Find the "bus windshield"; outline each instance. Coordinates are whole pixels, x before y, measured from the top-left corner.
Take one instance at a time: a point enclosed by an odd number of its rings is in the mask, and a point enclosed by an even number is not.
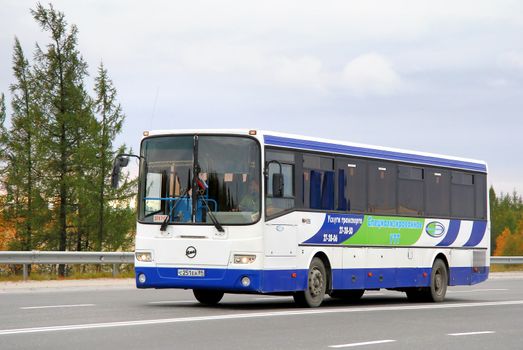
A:
[[[143,139],[141,150],[142,159],[140,173],[139,208],[139,221],[143,223],[196,224],[213,224],[213,218],[221,224],[250,224],[259,220],[261,203],[261,194],[260,147],[257,141],[253,138],[238,136],[183,135],[179,136],[160,136]],[[192,191],[197,189],[196,197]],[[192,210],[196,203],[196,211]]]

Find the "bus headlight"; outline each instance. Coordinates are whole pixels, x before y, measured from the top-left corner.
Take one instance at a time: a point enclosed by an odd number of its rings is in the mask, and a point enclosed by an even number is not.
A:
[[[135,255],[137,260],[141,262],[152,262],[152,254],[149,252],[136,252]]]
[[[235,264],[248,264],[253,263],[256,259],[256,255],[251,255],[235,254],[233,260]]]

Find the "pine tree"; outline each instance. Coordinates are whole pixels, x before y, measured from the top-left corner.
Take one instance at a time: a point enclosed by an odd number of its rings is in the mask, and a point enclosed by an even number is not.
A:
[[[16,241],[11,243],[12,248],[22,250],[31,250],[37,246],[44,226],[47,219],[47,207],[46,203],[37,190],[39,174],[38,165],[39,154],[37,149],[38,131],[41,125],[41,116],[36,104],[36,96],[34,78],[29,64],[24,54],[19,41],[15,38],[13,58],[13,69],[15,81],[10,87],[12,98],[11,102],[13,111],[10,131],[5,138],[6,150],[6,161],[7,165],[4,178],[7,195],[7,209],[6,213],[16,224]]]
[[[7,233],[5,222],[5,205],[6,197],[4,193],[5,184],[3,182],[4,179],[5,163],[7,151],[7,131],[4,124],[6,119],[5,104],[5,97],[3,93],[0,96],[0,250],[5,250],[10,237]]]
[[[56,219],[55,232],[57,236],[58,250],[63,251],[71,247],[68,233],[76,233],[71,229],[78,218],[79,205],[78,198],[83,185],[78,182],[90,167],[92,141],[94,120],[89,99],[84,87],[84,80],[87,75],[87,67],[77,47],[77,37],[78,31],[75,25],[68,26],[63,13],[55,10],[51,4],[46,8],[37,3],[36,9],[31,11],[34,18],[43,30],[49,33],[51,40],[44,51],[37,45],[35,57],[38,88],[42,93],[42,107],[46,121],[42,143],[46,156],[46,195],[50,198],[54,198],[54,208]],[[59,275],[65,275],[65,265],[59,265]]]
[[[2,162],[2,166],[0,166],[0,170],[4,170],[4,163],[6,159],[7,135],[8,135],[7,131],[5,127],[6,113],[6,109],[5,96],[2,92],[0,95],[0,162]]]
[[[98,179],[97,183],[98,189],[98,221],[97,244],[97,250],[102,250],[105,233],[107,229],[106,217],[108,213],[107,209],[107,196],[110,191],[110,171],[114,157],[113,144],[115,136],[121,132],[122,125],[125,118],[120,105],[116,101],[116,91],[102,62],[98,69],[98,75],[95,80],[95,110],[99,118],[98,149]]]

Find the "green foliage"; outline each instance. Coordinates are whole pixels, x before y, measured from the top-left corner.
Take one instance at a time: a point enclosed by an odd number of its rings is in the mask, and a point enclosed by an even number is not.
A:
[[[511,232],[517,232],[518,224],[523,218],[523,198],[515,191],[511,194],[501,194],[497,196],[492,186],[489,191],[490,200],[491,224],[491,247],[494,252],[496,248],[495,245],[498,237],[506,228]]]
[[[25,56],[19,41],[15,38],[13,53],[13,73],[15,82],[11,86],[12,106],[11,127],[8,133],[4,128],[5,112],[4,96],[0,95],[0,162],[6,163],[1,174],[6,192],[3,214],[5,221],[12,224],[16,233],[9,243],[10,249],[23,250],[39,249],[44,250],[109,250],[129,249],[133,241],[134,211],[129,205],[135,183],[126,178],[119,190],[113,190],[110,186],[110,174],[114,157],[117,152],[126,152],[125,145],[115,148],[114,139],[121,131],[124,120],[122,109],[116,98],[117,93],[105,67],[101,63],[95,82],[94,97],[90,96],[85,87],[85,80],[88,75],[88,67],[78,49],[78,28],[68,24],[63,13],[55,10],[51,4],[47,8],[38,3],[31,14],[42,30],[49,34],[49,41],[44,47],[37,44],[32,65]],[[60,266],[59,274],[64,275],[66,267]]]
[[[4,174],[4,178],[7,197],[5,215],[14,222],[16,231],[15,240],[10,243],[10,249],[29,250],[39,247],[44,234],[43,229],[49,217],[47,204],[40,194],[41,183],[40,154],[38,144],[42,122],[42,115],[38,106],[35,79],[28,61],[24,54],[19,41],[15,38],[13,58],[13,70],[15,81],[10,87],[12,98],[11,103],[13,111],[11,119],[11,128],[6,139],[6,161],[8,165]]]
[[[6,161],[5,160],[6,154],[7,132],[7,131],[4,124],[5,123],[6,115],[5,95],[2,92],[0,95],[0,162]]]
[[[128,207],[122,207],[116,203],[107,202],[106,198],[114,199],[120,201],[124,198],[129,199],[132,195],[130,186],[126,183],[117,190],[111,188],[110,172],[116,153],[113,149],[113,141],[115,137],[121,130],[125,117],[116,99],[117,93],[102,62],[98,69],[98,74],[95,80],[95,95],[94,106],[98,119],[98,128],[96,138],[97,153],[96,176],[98,203],[97,249],[100,250],[106,240],[109,247],[123,245],[126,240],[126,236],[134,225],[134,217]],[[125,148],[121,147],[118,153],[125,153]],[[132,221],[127,218],[133,217]],[[109,226],[111,230],[107,230]]]

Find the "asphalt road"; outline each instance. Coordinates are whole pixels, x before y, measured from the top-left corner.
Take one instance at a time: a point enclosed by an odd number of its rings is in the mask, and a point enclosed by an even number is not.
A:
[[[253,295],[226,295],[218,307],[203,307],[195,301],[191,291],[175,290],[138,290],[129,287],[113,288],[79,288],[64,290],[9,290],[0,292],[0,349],[214,349],[334,349],[338,348],[385,349],[523,349],[523,277],[492,279],[476,286],[450,287],[445,303],[433,304],[410,304],[403,293],[388,291],[367,292],[359,302],[349,304],[326,298],[323,306],[316,309],[302,309],[295,306],[291,297],[277,297]]]

